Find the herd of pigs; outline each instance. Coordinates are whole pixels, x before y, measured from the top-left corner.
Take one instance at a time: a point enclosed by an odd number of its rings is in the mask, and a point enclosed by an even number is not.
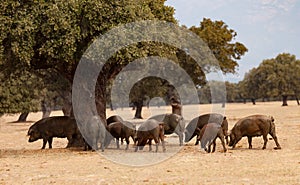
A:
[[[127,144],[125,150],[127,150],[130,142],[130,137],[132,138],[135,148],[135,152],[143,149],[145,145],[149,144],[149,151],[152,150],[151,144],[154,139],[157,153],[160,142],[164,151],[166,151],[165,142],[165,135],[176,133],[179,138],[179,145],[182,146],[184,137],[185,142],[189,142],[192,138],[197,137],[195,145],[201,144],[201,148],[207,152],[211,152],[211,144],[213,147],[212,152],[214,152],[216,147],[216,139],[220,138],[223,148],[223,152],[227,151],[225,143],[234,148],[241,138],[247,136],[250,150],[252,147],[252,137],[263,136],[264,143],[262,149],[265,149],[268,141],[267,135],[270,134],[275,142],[276,146],[274,149],[282,149],[276,136],[274,120],[273,116],[261,115],[252,115],[238,120],[229,133],[228,130],[228,121],[224,115],[216,113],[210,113],[201,115],[193,119],[186,125],[182,116],[175,114],[163,114],[154,116],[139,125],[138,129],[136,124],[123,120],[120,116],[116,115],[110,117],[106,120],[106,124],[101,121],[99,116],[92,116],[85,124],[81,124],[73,118],[65,116],[55,116],[42,119],[34,123],[28,130],[29,142],[33,142],[39,139],[43,140],[42,150],[45,148],[48,141],[49,148],[52,148],[53,137],[68,138],[68,147],[72,145],[75,141],[82,141],[85,150],[98,150],[98,144],[100,144],[100,148],[103,152],[115,137],[117,148],[119,148],[119,139],[123,143],[124,138]]]

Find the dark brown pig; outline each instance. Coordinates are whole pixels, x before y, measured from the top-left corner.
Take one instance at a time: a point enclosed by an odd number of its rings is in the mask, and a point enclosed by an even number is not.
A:
[[[231,131],[230,136],[230,141],[229,146],[232,146],[232,148],[235,148],[236,144],[240,141],[242,137],[246,136],[248,137],[249,149],[253,148],[252,147],[252,137],[259,136],[263,136],[264,142],[262,149],[266,149],[267,141],[268,143],[267,135],[270,134],[274,140],[277,146],[273,149],[281,149],[281,147],[279,143],[278,142],[275,130],[274,118],[272,116],[260,115],[253,115],[246,117],[239,120],[234,126]]]
[[[107,132],[103,122],[102,122],[100,117],[95,115],[88,120],[88,121],[86,125],[81,125],[82,133],[83,136],[85,141],[85,146],[84,150],[92,149],[93,150],[98,150],[98,144],[100,141],[101,147],[100,145],[102,153],[104,150],[104,148],[106,133]]]
[[[107,129],[109,133],[106,134],[105,145],[106,146],[110,143],[113,138],[116,138],[117,142],[117,147],[119,150],[119,139],[123,140],[124,138],[127,144],[126,149],[127,151],[130,142],[129,141],[129,137],[131,137],[135,142],[136,130],[136,126],[130,122],[126,121],[121,121],[123,122],[116,122],[110,123],[107,127]]]
[[[221,114],[215,113],[208,113],[210,114],[205,114],[195,118],[191,120],[188,124],[185,129],[185,142],[189,142],[193,137],[197,136],[197,138],[200,134],[200,130],[204,127],[203,126],[209,123],[216,123],[220,125],[221,125],[226,141],[226,143],[228,143],[228,139],[227,135],[228,129],[228,122],[226,118],[226,117]],[[195,145],[199,144],[199,140],[197,139]]]
[[[108,125],[115,122],[122,122],[123,120],[120,116],[116,115],[112,115],[114,116],[109,116],[111,117],[107,118],[106,122],[107,120],[107,125]]]
[[[80,139],[81,141],[82,138],[76,123],[76,120],[67,116],[56,116],[52,117],[44,118],[34,123],[28,130],[29,142],[33,142],[39,139],[43,139],[43,142],[42,149],[46,149],[45,148],[47,141],[49,145],[49,148],[52,148],[52,145],[53,137],[63,138],[67,137],[67,138],[69,142],[67,148],[72,143],[75,138]]]
[[[170,134],[175,133],[179,136],[179,142],[181,147],[183,144],[183,135],[185,127],[185,125],[183,117],[179,115],[175,114],[161,114],[152,117],[149,119],[154,119],[160,122],[164,122],[164,134],[166,135]]]
[[[164,136],[164,129],[163,122],[158,122],[158,121],[154,119],[150,119],[142,123],[138,129],[137,134],[137,145],[135,149],[135,151],[136,153],[138,149],[142,150],[146,144],[149,144],[149,151],[153,150],[152,149],[151,145],[151,141],[154,140],[156,144],[156,152],[158,151],[158,147],[160,140],[162,143],[163,151],[167,150],[166,149],[165,147]]]
[[[215,152],[216,144],[216,140],[218,137],[221,141],[223,147],[223,151],[226,152],[227,150],[225,145],[224,136],[224,134],[221,125],[217,123],[209,123],[205,125],[204,125],[200,132],[200,135],[198,136],[198,140],[200,140],[201,146],[201,148],[210,153],[211,149],[211,145],[213,145],[213,149],[212,152]]]

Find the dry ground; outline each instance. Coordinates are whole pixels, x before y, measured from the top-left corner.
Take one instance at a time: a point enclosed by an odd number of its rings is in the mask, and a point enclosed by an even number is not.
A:
[[[76,149],[64,149],[68,140],[54,138],[53,149],[41,150],[42,141],[28,143],[26,135],[29,126],[42,117],[40,112],[30,114],[26,123],[13,123],[18,115],[6,115],[0,118],[0,184],[273,184],[300,184],[300,106],[295,105],[295,102],[289,102],[289,107],[281,107],[281,102],[269,102],[267,103],[258,103],[254,106],[250,104],[226,104],[225,113],[229,121],[229,129],[233,126],[237,120],[245,116],[256,113],[273,115],[275,119],[277,135],[283,150],[272,150],[275,145],[274,140],[269,140],[266,150],[261,150],[263,139],[259,137],[253,139],[253,149],[247,149],[247,139],[243,138],[234,150],[229,149],[227,153],[221,153],[221,146],[218,140],[217,152],[211,154],[203,153],[198,146],[193,145],[194,139],[181,148],[173,147],[171,140],[178,142],[177,138],[170,136],[165,139],[170,142],[165,155],[159,147],[159,154],[148,152],[146,148],[134,155],[132,144],[129,151],[117,150],[112,146],[102,154],[95,152],[87,152]],[[124,163],[137,161],[139,157],[143,155],[154,158],[170,155],[171,157],[155,164],[139,167],[130,166],[111,161],[106,156],[117,155],[119,161],[126,157]],[[198,115],[217,110],[209,105],[183,106],[185,119],[189,120]],[[171,110],[167,107],[144,109],[144,117]],[[126,119],[132,118],[133,113],[129,108],[115,112],[107,111],[107,115],[120,114]],[[51,115],[61,115],[61,112],[55,112]],[[126,158],[129,154],[133,158]],[[173,153],[178,148],[179,152]]]

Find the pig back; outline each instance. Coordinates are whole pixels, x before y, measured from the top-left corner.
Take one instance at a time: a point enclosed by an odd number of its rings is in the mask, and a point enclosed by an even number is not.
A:
[[[260,136],[269,132],[274,128],[275,130],[275,125],[272,121],[271,117],[264,115],[253,115],[246,117],[239,120],[234,126],[232,130],[233,133],[237,136],[242,136],[240,137],[247,136]]]

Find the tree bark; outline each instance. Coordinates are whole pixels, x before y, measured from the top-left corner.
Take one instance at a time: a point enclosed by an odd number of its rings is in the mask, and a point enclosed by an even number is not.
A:
[[[225,108],[225,104],[226,104],[224,100],[222,103],[222,108]]]
[[[297,96],[295,96],[297,103],[298,107],[300,104],[299,100]]]
[[[283,103],[282,106],[288,106],[287,101],[288,96],[286,95],[282,95],[282,99]]]
[[[48,104],[44,101],[42,101],[41,104],[42,114],[42,118],[46,118],[50,116],[52,110],[50,105]]]
[[[100,117],[105,125],[106,126],[106,94],[107,78],[106,78],[103,76],[102,75],[100,79],[99,77],[96,86],[95,100],[96,105],[97,113]]]
[[[26,113],[21,113],[21,114],[18,119],[17,122],[25,122],[28,116],[29,112],[24,112]]]
[[[251,98],[251,101],[253,105],[257,105],[256,104],[255,98]]]
[[[182,115],[182,107],[181,102],[177,96],[172,96],[170,99],[171,104],[172,108],[172,114],[175,114]]]
[[[172,109],[172,114],[175,114],[182,115],[182,105],[179,103],[171,103]]]
[[[134,119],[144,119],[142,117],[142,113],[143,101],[138,101],[134,103],[136,108],[135,110],[136,110],[135,114]]]

